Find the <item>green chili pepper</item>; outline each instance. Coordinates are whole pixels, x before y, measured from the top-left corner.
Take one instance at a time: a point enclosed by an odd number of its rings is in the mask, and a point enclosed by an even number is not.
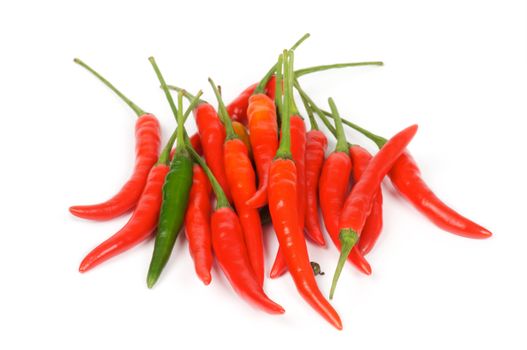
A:
[[[154,57],[149,58],[153,67],[165,93],[171,108],[177,119],[178,124],[177,129],[177,142],[176,151],[170,165],[170,169],[166,177],[163,187],[163,194],[154,249],[147,277],[147,286],[150,288],[155,284],[169,259],[180,230],[184,221],[184,217],[188,202],[193,173],[192,168],[193,164],[184,142],[184,119],[182,111],[183,97],[182,91],[178,95],[178,109],[176,107],[160,71],[155,62]]]

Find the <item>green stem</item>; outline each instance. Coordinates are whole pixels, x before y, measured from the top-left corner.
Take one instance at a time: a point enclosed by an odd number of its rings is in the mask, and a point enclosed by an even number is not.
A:
[[[328,129],[335,137],[337,136],[335,128],[320,109],[309,96],[301,87],[297,80],[295,80],[294,85],[297,90],[300,94],[302,98],[304,98],[320,118],[324,124]]]
[[[122,93],[112,84],[105,78],[96,71],[81,60],[75,57],[74,62],[85,68],[95,76],[122,99],[137,115],[139,117],[147,113],[139,107]]]
[[[173,85],[167,85],[167,87],[169,90],[173,90],[178,92],[181,91],[183,92],[183,96],[189,101],[192,101],[196,96],[193,95],[186,90],[180,87]],[[207,103],[206,101],[199,99],[197,104],[206,103]]]
[[[275,81],[275,104],[277,108],[279,117],[280,119],[283,113],[282,97],[283,93],[283,73],[282,75],[283,67],[283,56],[282,53],[279,57],[277,65]]]
[[[171,135],[167,143],[163,149],[159,157],[157,164],[168,164],[169,162],[170,153],[172,149],[174,143],[177,137],[177,126]],[[201,89],[194,98],[185,112],[183,119],[183,123],[185,122],[192,111],[200,101],[199,98],[202,94]]]
[[[296,50],[304,41],[310,37],[310,34],[308,33],[306,33],[296,42],[295,43],[290,49],[292,51]]]
[[[361,127],[356,124],[351,122],[346,119],[342,119],[343,124],[344,124],[359,132],[368,138],[375,143],[378,147],[378,148],[382,148],[387,141],[388,140],[367,130]],[[322,111],[323,113],[331,118],[333,118],[333,117],[330,112],[323,110]]]
[[[265,91],[266,86],[270,78],[275,74],[276,70],[276,63],[265,75],[259,83],[255,89],[253,93],[254,95],[264,93]]]
[[[308,116],[310,123],[311,130],[319,130],[318,124],[315,119],[313,110],[304,96],[301,95],[301,99],[308,115]]]
[[[156,76],[157,76],[163,90],[168,101],[174,116],[177,117],[177,109],[174,102],[172,97],[160,70],[155,61],[154,57],[149,57],[149,60],[154,69]]]
[[[294,59],[294,55],[292,51],[284,50],[282,55],[283,59],[284,79],[284,95],[282,107],[283,110],[281,122],[281,133],[280,144],[275,158],[286,159],[290,159],[291,157],[290,123],[290,116],[291,118],[290,109],[292,76],[293,72],[291,68]]]
[[[341,251],[335,272],[333,278],[329,298],[332,299],[336,288],[337,283],[343,268],[348,257],[352,249],[358,240],[358,236],[356,232],[350,229],[346,229],[341,231],[339,235],[339,239],[341,243]]]
[[[271,77],[276,72],[278,65],[279,67],[278,63],[275,63],[269,70],[265,75],[264,77],[259,83],[255,89],[253,93],[253,94],[257,94],[264,93],[268,81]],[[306,39],[310,37],[310,33],[306,33],[289,49],[293,51],[297,48],[297,47],[301,45]]]
[[[178,93],[178,101],[177,118],[176,116],[177,124],[177,139],[176,152],[181,152],[179,151],[185,150],[184,134],[185,134],[184,130],[184,125],[185,121],[183,113],[183,92],[181,91],[179,92]]]
[[[215,177],[210,169],[199,155],[193,148],[187,136],[186,141],[186,146],[189,152],[192,157],[202,168],[206,174],[211,184],[213,190],[215,194],[217,201],[216,206],[216,210],[223,208],[230,208],[229,202],[223,190]]]
[[[177,137],[177,128],[176,128],[171,135],[167,143],[164,147],[160,155],[156,164],[159,165],[163,164],[167,164],[169,163],[170,153],[172,149],[174,143]]]
[[[339,113],[337,108],[331,96],[328,100],[335,123],[336,131],[337,143],[335,148],[335,152],[343,152],[349,155],[349,148],[348,144],[342,123],[342,120]]]
[[[385,64],[381,61],[371,61],[369,62],[362,62],[342,63],[326,65],[315,66],[301,69],[296,71],[295,72],[296,77],[300,77],[304,75],[322,71],[334,69],[339,68],[351,67],[362,66],[382,66]]]
[[[228,140],[237,139],[238,137],[233,128],[232,123],[225,106],[218,88],[212,79],[208,77],[208,80],[213,90],[215,95],[218,102],[218,113],[222,122],[225,127],[226,133],[226,141]]]

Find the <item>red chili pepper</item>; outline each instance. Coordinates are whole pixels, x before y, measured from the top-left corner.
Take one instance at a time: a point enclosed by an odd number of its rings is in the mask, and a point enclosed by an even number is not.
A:
[[[246,248],[243,234],[239,219],[236,214],[231,208],[227,199],[219,184],[206,164],[192,148],[188,147],[189,151],[192,155],[195,161],[198,162],[207,175],[214,191],[217,200],[216,207],[211,219],[212,245],[219,264],[235,291],[244,299],[251,304],[269,313],[276,314],[284,313],[284,309],[279,305],[275,303],[267,297],[252,268]]]
[[[405,151],[396,162],[389,174],[392,182],[397,190],[409,201],[424,215],[431,221],[439,227],[447,231],[464,237],[476,239],[482,239],[491,237],[493,233],[458,213],[440,200],[431,190],[421,177],[420,171],[417,165],[408,151]],[[383,147],[387,140],[351,122],[344,120],[343,122],[349,126],[362,133],[376,143],[379,148]]]
[[[247,205],[256,208],[264,206],[267,202],[267,190],[269,174],[269,167],[278,147],[278,130],[275,104],[270,98],[263,94],[258,94],[251,96],[248,109],[249,121],[249,132],[253,154],[258,174],[258,180],[259,184],[258,191],[247,201]]]
[[[338,225],[345,199],[350,187],[350,178],[352,167],[352,163],[349,154],[348,146],[340,118],[336,117],[336,130],[337,144],[333,153],[325,161],[320,178],[319,189],[320,205],[324,219],[324,223],[332,241],[340,251],[342,248],[339,233]],[[358,268],[362,272],[368,275],[371,275],[371,266],[355,246],[347,259]],[[337,108],[332,105],[332,110],[338,116]],[[330,104],[334,103],[330,98]]]
[[[93,74],[114,92],[128,105],[135,111],[138,117],[135,125],[136,147],[136,158],[134,170],[131,177],[124,185],[116,195],[104,202],[93,205],[73,206],[68,209],[74,215],[82,218],[96,220],[106,220],[114,218],[123,214],[134,208],[138,201],[145,187],[150,170],[157,160],[158,156],[160,141],[160,128],[158,120],[151,114],[145,112],[125,96],[108,81],[98,73],[82,61],[76,58],[74,61],[89,71]]]
[[[388,173],[396,161],[403,152],[417,131],[417,125],[413,125],[400,132],[390,139],[378,153],[372,158],[357,184],[354,187],[344,203],[339,223],[339,237],[342,246],[341,255],[334,276],[329,298],[333,297],[337,282],[343,267],[345,260],[359,238],[365,223],[366,219],[370,213],[374,197],[383,179]]]
[[[321,228],[319,218],[318,192],[319,188],[319,181],[322,168],[325,158],[325,154],[327,147],[327,139],[323,132],[319,130],[318,125],[314,117],[313,112],[309,107],[307,102],[303,97],[303,101],[310,120],[311,130],[307,133],[306,144],[306,198],[305,232],[307,237],[318,245],[325,246],[325,240]]]
[[[253,196],[256,191],[256,176],[249,157],[247,148],[243,142],[238,137],[234,130],[230,119],[222,100],[218,89],[212,80],[209,77],[209,81],[213,89],[219,104],[218,108],[220,117],[225,126],[225,129],[227,133],[225,142],[223,146],[225,172],[244,235],[250,262],[259,283],[263,286],[264,274],[264,263],[263,232],[258,209],[247,206],[247,200]]]
[[[185,217],[185,230],[189,245],[189,250],[193,259],[196,273],[206,286],[211,282],[211,276],[210,272],[213,260],[211,242],[210,220],[211,214],[211,206],[210,201],[211,187],[206,175],[198,164],[194,164],[193,169],[193,181],[189,197],[189,201]]]
[[[422,179],[419,168],[409,153],[405,152],[399,158],[394,165],[389,175],[396,189],[423,214],[436,225],[446,231],[468,238],[483,239],[491,237],[492,233],[487,229],[464,217],[448,206],[437,197]]]
[[[291,149],[292,157],[296,167],[297,175],[297,206],[298,212],[297,216],[302,233],[305,227],[305,215],[307,198],[306,189],[305,163],[306,143],[306,128],[303,120],[296,112],[290,119]],[[269,277],[274,278],[278,277],[287,271],[286,261],[284,258],[279,256],[283,253],[280,246],[279,248]]]
[[[383,202],[381,185],[379,187],[374,197],[371,211],[365,222],[360,238],[357,244],[359,251],[364,255],[370,252],[378,238],[382,229],[383,222],[382,215],[382,202]],[[355,183],[359,181],[364,171],[371,160],[372,156],[367,150],[357,144],[350,147],[349,151],[353,164],[352,176]]]
[[[160,164],[151,168],[146,185],[132,216],[125,226],[115,234],[91,251],[82,261],[79,268],[79,272],[84,272],[109,259],[135,246],[150,236],[156,228],[158,216],[162,198],[162,188],[165,177],[169,169],[168,165],[164,164]]]
[[[318,287],[311,266],[303,233],[299,225],[298,210],[297,173],[295,163],[291,158],[290,121],[289,105],[291,100],[293,53],[285,51],[285,54],[280,56],[277,74],[277,81],[281,82],[282,57],[285,64],[285,95],[283,104],[281,141],[277,154],[271,165],[268,193],[268,199],[273,225],[285,257],[288,268],[298,290],[305,300],[321,315],[329,322],[338,329],[342,329],[342,323],[337,313],[323,296]],[[281,85],[278,84],[277,96],[281,96]]]
[[[305,222],[305,214],[307,197],[306,194],[305,158],[306,152],[306,129],[304,121],[297,113],[291,116],[290,122],[291,144],[291,152],[297,171],[298,212],[299,225],[302,231],[304,230]]]
[[[195,111],[195,117],[201,141],[204,156],[214,175],[220,184],[228,199],[232,202],[232,199],[225,172],[224,164],[223,145],[225,141],[225,129],[219,118],[217,113],[211,105],[205,102],[199,104]]]

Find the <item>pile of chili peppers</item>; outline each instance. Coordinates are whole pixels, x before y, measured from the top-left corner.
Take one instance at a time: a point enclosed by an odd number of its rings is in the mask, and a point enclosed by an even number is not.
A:
[[[155,235],[155,242],[146,281],[149,289],[156,283],[168,261],[180,232],[184,229],[197,276],[207,286],[211,281],[211,267],[215,258],[238,296],[267,313],[280,314],[285,310],[268,297],[263,289],[265,273],[263,225],[272,224],[280,245],[269,276],[275,278],[289,272],[300,294],[310,306],[337,329],[343,329],[339,315],[319,289],[315,276],[321,273],[318,264],[310,261],[306,241],[322,247],[327,243],[318,215],[321,210],[325,230],[340,253],[329,296],[331,300],[344,265],[348,261],[367,276],[373,271],[365,257],[373,248],[382,230],[382,181],[387,175],[398,192],[431,221],[444,230],[464,237],[481,239],[491,237],[489,231],[459,214],[444,203],[432,192],[421,177],[419,168],[406,148],[418,130],[416,125],[409,126],[387,140],[341,117],[333,99],[328,99],[329,111],[321,109],[301,87],[298,78],[306,74],[343,67],[374,65],[380,66],[383,62],[363,62],[326,65],[294,70],[294,50],[310,35],[306,34],[289,50],[284,50],[259,83],[250,86],[228,105],[223,103],[219,87],[208,79],[217,100],[217,108],[201,99],[201,90],[195,96],[181,88],[167,84],[154,59],[149,59],[178,125],[160,152],[160,125],[156,117],[140,108],[97,72],[79,59],[74,61],[88,70],[118,95],[136,114],[136,161],[131,177],[113,197],[99,204],[71,207],[69,212],[78,217],[94,220],[108,220],[132,211],[132,215],[123,228],[89,252],[78,268],[83,273]],[[378,146],[379,150],[374,156],[364,148],[347,140],[343,125],[358,130]],[[327,155],[328,137],[321,131],[316,116],[336,139],[336,147]],[[187,136],[184,124],[192,112],[199,132]],[[294,90],[298,92],[307,114],[310,130],[296,105]],[[175,101],[170,90],[178,92]],[[190,102],[184,109],[184,99]]]

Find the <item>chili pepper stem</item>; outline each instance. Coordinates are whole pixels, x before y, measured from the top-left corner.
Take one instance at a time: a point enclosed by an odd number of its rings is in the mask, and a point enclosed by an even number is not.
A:
[[[154,58],[154,57],[150,56],[149,60],[154,69],[156,75],[161,84],[164,93],[168,101],[174,116],[177,116],[177,109],[171,95],[169,91],[166,83],[160,71]]]
[[[226,136],[225,141],[235,139],[239,139],[233,127],[232,123],[222,99],[221,94],[217,86],[209,76],[208,80],[213,90],[215,95],[218,102],[218,113],[222,122],[225,127],[226,132]]]
[[[177,132],[177,127],[170,137],[167,143],[163,149],[160,155],[156,164],[168,164],[170,159],[170,153],[174,143],[177,137],[178,137]],[[200,90],[196,96],[193,96],[193,98],[183,117],[183,123],[184,123],[192,111],[200,101],[199,97],[204,93]],[[183,89],[183,95],[185,92]]]
[[[388,140],[384,138],[369,131],[346,119],[342,119],[343,124],[344,124],[361,133],[371,140],[380,148],[382,148],[387,141]],[[331,118],[333,118],[332,114],[330,112],[323,110],[321,110],[323,114]]]
[[[253,94],[256,94],[263,93],[265,90],[266,85],[268,81],[271,77],[276,71],[278,66],[279,66],[277,62],[276,64],[271,67],[264,77],[259,83],[255,89]],[[310,33],[306,33],[289,49],[293,51],[297,48],[297,47],[301,45],[306,39],[310,37]]]
[[[302,101],[310,122],[310,126],[311,130],[319,130],[319,127],[317,122],[314,116],[313,107],[312,109],[309,103],[305,97],[301,95],[301,99]]]
[[[90,72],[100,80],[104,84],[120,97],[137,115],[139,117],[147,113],[133,102],[121,92],[112,84],[105,78],[92,68],[80,59],[78,58],[74,58],[74,62],[78,64]]]
[[[328,101],[331,109],[332,115],[335,121],[336,132],[337,142],[335,149],[336,152],[341,152],[349,154],[349,147],[347,142],[346,137],[342,123],[342,120],[339,113],[337,108],[332,98],[329,98]]]
[[[306,68],[295,71],[295,76],[298,77],[316,72],[328,70],[338,68],[352,67],[361,66],[382,66],[385,64],[381,61],[371,61],[367,62],[363,62],[343,63],[334,64],[317,66],[311,67]]]
[[[292,51],[285,50],[281,56],[283,59],[283,64],[287,79],[286,78],[285,82],[288,86],[284,93],[282,108],[281,135],[279,147],[277,151],[275,159],[291,159],[292,156],[291,151],[290,126],[291,98],[291,90],[289,86],[291,78],[291,74],[289,74],[290,69],[291,65],[291,60],[293,60],[293,55]],[[281,99],[281,92],[282,94],[281,87],[278,95]]]
[[[298,80],[295,79],[294,84],[294,86],[297,90],[301,96],[315,112],[320,118],[321,119],[323,123],[334,136],[337,137],[336,129],[335,128],[329,121],[325,116],[323,112],[320,109],[309,96],[301,87],[298,81]]]
[[[356,243],[358,239],[357,233],[351,229],[343,229],[339,234],[339,239],[341,243],[341,252],[333,278],[329,298],[333,300],[333,298],[337,283],[348,256]]]
[[[283,67],[283,55],[280,55],[278,59],[275,77],[275,104],[278,111],[279,120],[278,120],[280,123],[280,119],[283,113],[282,97],[283,91],[283,75],[282,71]]]

